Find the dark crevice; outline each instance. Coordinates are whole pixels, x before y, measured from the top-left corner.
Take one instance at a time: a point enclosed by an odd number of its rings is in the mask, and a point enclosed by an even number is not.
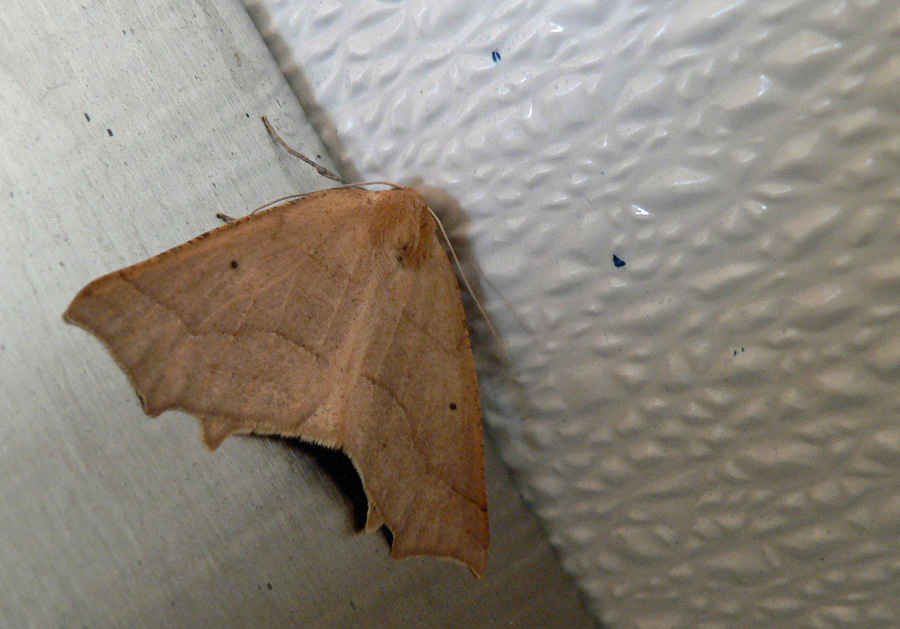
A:
[[[312,457],[332,480],[349,503],[352,509],[352,522],[354,530],[358,531],[364,528],[366,522],[368,503],[361,480],[349,458],[341,451],[293,439],[283,439],[282,442],[287,446],[308,456]]]

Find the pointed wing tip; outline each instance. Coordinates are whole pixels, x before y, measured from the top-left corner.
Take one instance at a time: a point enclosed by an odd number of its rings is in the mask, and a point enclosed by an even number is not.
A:
[[[368,533],[374,532],[382,527],[385,523],[383,519],[379,514],[377,510],[373,505],[372,500],[367,493],[367,498],[369,505],[364,530]]]
[[[92,282],[80,290],[67,307],[62,316],[64,322],[79,327],[100,339],[106,343],[95,324],[97,312],[97,302],[92,299],[96,296],[93,288],[95,283],[105,278],[100,278]]]
[[[77,311],[84,306],[85,302],[95,295],[95,289],[97,284],[109,276],[103,276],[90,282],[79,290],[70,303],[63,315],[65,321],[71,323],[78,323]]]
[[[215,451],[230,433],[230,428],[220,421],[208,420],[201,420],[202,438],[204,445],[211,451]]]
[[[79,304],[80,306],[79,299],[81,294],[80,292],[67,307],[62,316],[64,322],[69,324],[78,326],[87,329],[82,319],[78,316]]]

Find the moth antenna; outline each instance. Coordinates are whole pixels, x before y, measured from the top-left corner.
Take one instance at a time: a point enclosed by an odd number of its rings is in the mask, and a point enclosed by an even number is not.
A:
[[[511,358],[504,344],[496,330],[489,316],[478,299],[467,278],[463,270],[459,259],[454,249],[447,233],[440,219],[431,208],[426,206],[428,210],[437,223],[451,254],[465,286],[473,300],[478,310],[484,319],[488,326],[492,335],[497,342],[499,346],[506,358]],[[384,182],[374,182],[378,184]]]
[[[253,214],[284,202],[300,199],[320,191],[310,191],[310,192],[290,194],[268,202],[252,210],[249,214]],[[333,190],[355,187],[361,188],[368,185],[385,185],[393,187],[395,189],[401,189],[405,187],[391,182],[383,181],[373,181],[368,182],[345,184],[328,189]],[[218,212],[216,216],[226,222],[232,222],[237,219]]]
[[[306,193],[297,193],[281,197],[265,203],[251,211],[250,214],[255,214],[255,213],[266,209],[286,201],[296,200],[312,194],[314,192],[308,192]]]
[[[343,184],[348,183],[336,174],[302,154],[292,148],[283,140],[270,123],[264,114],[262,119],[268,131],[276,142],[282,146],[289,154],[303,161],[309,165],[315,168],[319,175],[323,176]]]

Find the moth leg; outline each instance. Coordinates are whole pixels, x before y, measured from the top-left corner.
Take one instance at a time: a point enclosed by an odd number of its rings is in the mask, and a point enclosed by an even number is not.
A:
[[[276,142],[282,146],[290,155],[300,159],[309,165],[315,168],[319,175],[323,176],[343,184],[348,183],[339,176],[302,154],[288,146],[275,130],[268,120],[265,114],[262,119],[268,131]]]

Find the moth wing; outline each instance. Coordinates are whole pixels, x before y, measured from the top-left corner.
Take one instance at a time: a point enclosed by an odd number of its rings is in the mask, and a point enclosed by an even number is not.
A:
[[[366,409],[354,420],[367,428],[354,432],[345,449],[362,473],[370,505],[393,533],[392,557],[426,554],[454,558],[468,564],[477,575],[485,572],[489,541],[485,488],[482,419],[475,367],[457,281],[446,253],[433,236],[429,253],[418,270],[402,269],[386,279],[382,290],[395,298],[381,301],[382,311],[376,319],[383,331],[374,335],[376,342],[368,350],[357,392],[360,407]]]
[[[281,207],[244,217],[145,261],[97,279],[80,291],[66,312],[64,318],[99,337],[128,376],[149,416],[155,416],[167,409],[181,409],[201,418],[206,445],[215,449],[228,434],[290,432],[316,411],[327,395],[328,356],[352,312],[351,305],[361,290],[354,273],[364,257],[365,222],[359,210],[370,192],[351,188],[314,194]]]

